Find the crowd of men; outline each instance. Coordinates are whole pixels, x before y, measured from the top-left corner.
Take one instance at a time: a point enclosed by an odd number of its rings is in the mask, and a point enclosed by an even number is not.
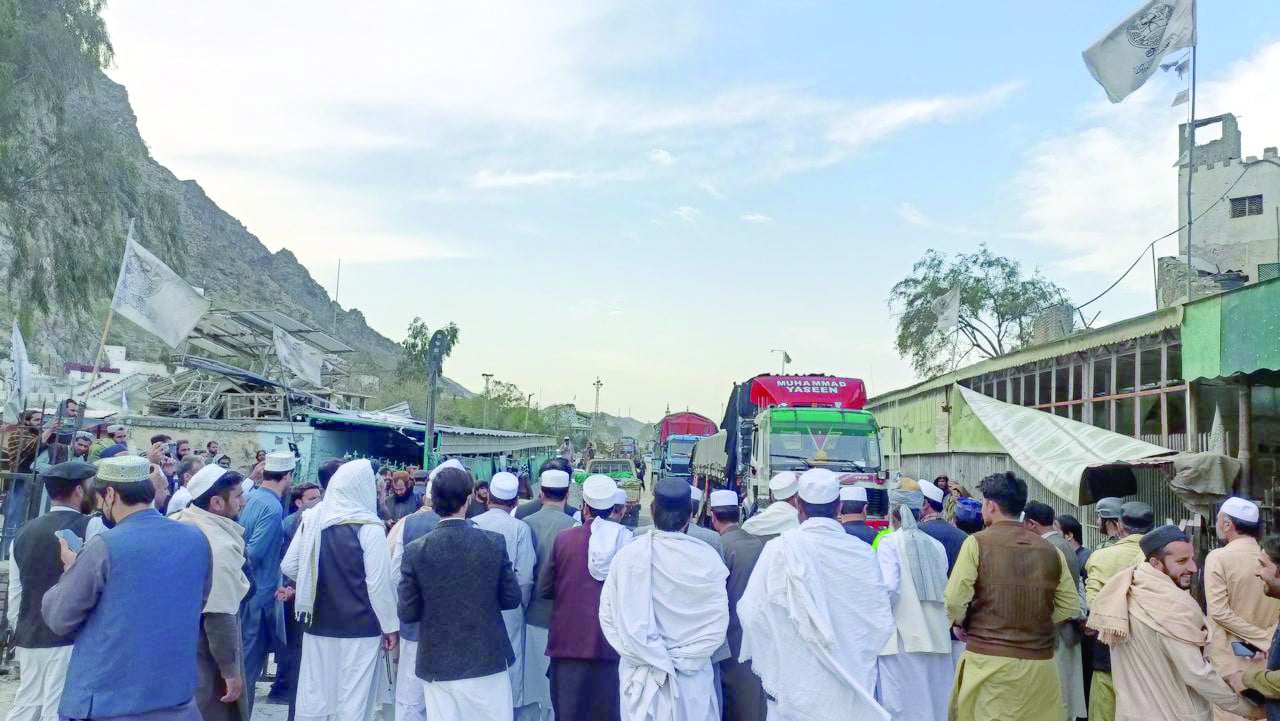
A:
[[[906,721],[1020,721],[1280,718],[1280,641],[1273,640],[1280,613],[1280,538],[1262,536],[1258,505],[1229,497],[1216,517],[1220,546],[1204,560],[1205,615],[1189,592],[1198,570],[1190,538],[1176,526],[1155,527],[1150,506],[1109,497],[1095,506],[1105,541],[1089,551],[1079,521],[1027,498],[1027,483],[1009,472],[982,479],[979,499],[964,498],[946,482],[904,480],[889,493],[889,528],[867,523],[867,492],[825,469],[779,474],[769,482],[769,505],[747,519],[735,491],[702,492],[678,477],[661,478],[653,485],[652,526],[623,525],[626,495],[607,475],[585,478],[580,508],[567,507],[572,467],[558,456],[540,468],[538,498],[522,504],[519,478],[504,471],[479,484],[462,463],[450,459],[430,472],[391,473],[390,494],[370,460],[329,460],[318,469],[317,484],[297,481],[292,452],[266,454],[255,480],[213,463],[181,481],[189,499],[165,517],[157,505],[156,464],[142,455],[113,455],[93,465],[74,459],[51,466],[42,476],[51,509],[22,528],[12,548],[9,623],[16,630],[21,683],[9,720],[79,719],[249,721],[256,682],[274,653],[277,677],[267,701],[289,703],[289,716],[303,721],[369,721],[377,709],[398,720],[663,721],[892,719]],[[415,480],[426,480],[425,493],[407,498]]]

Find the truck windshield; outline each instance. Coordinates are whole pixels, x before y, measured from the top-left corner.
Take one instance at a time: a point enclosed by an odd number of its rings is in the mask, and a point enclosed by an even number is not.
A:
[[[770,435],[770,454],[772,470],[801,470],[814,467],[825,467],[833,470],[850,472],[879,471],[880,454],[876,435],[868,433],[863,429],[845,428],[823,424],[802,424],[789,424],[785,429],[775,430]]]
[[[634,474],[631,463],[624,461],[593,461],[590,465],[589,471],[594,474],[612,475],[623,473],[629,476]]]
[[[696,442],[689,440],[673,440],[669,442],[669,454],[673,456],[690,456]]]

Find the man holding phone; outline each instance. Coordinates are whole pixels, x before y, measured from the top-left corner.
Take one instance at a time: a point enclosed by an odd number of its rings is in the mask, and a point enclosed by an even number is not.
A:
[[[95,475],[95,466],[79,461],[71,461],[51,466],[41,477],[51,503],[49,511],[26,524],[17,535],[10,558],[7,615],[9,627],[14,630],[15,654],[22,671],[18,690],[8,717],[9,721],[54,717],[60,701],[72,650],[73,637],[53,633],[41,616],[41,601],[45,592],[56,584],[63,574],[59,538],[65,538],[72,547],[81,542],[88,522],[85,481]]]

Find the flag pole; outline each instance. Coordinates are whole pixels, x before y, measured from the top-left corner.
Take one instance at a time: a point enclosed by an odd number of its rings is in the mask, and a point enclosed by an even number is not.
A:
[[[1195,164],[1194,156],[1195,144],[1196,112],[1196,85],[1198,32],[1196,12],[1196,7],[1193,0],[1192,11],[1193,42],[1191,47],[1190,114],[1190,120],[1188,124],[1188,168],[1186,198],[1187,219],[1186,224],[1187,235],[1186,302],[1190,303],[1192,299],[1192,233],[1193,219],[1192,196],[1192,186]]]
[[[84,392],[83,400],[80,405],[82,417],[90,394],[98,377],[105,345],[114,315],[114,290],[113,293],[113,301],[109,308],[95,358],[94,365],[90,381]],[[122,258],[122,271],[124,260],[128,255],[128,246],[132,238],[135,219],[130,218],[127,233],[124,254]]]

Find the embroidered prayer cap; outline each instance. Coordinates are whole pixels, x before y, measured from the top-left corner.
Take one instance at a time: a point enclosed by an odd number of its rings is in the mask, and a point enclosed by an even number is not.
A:
[[[79,430],[74,433],[73,438],[77,440],[93,440],[93,435],[87,431]]]
[[[658,507],[669,510],[679,510],[682,504],[687,509],[691,503],[693,487],[685,480],[674,476],[668,476],[659,480],[654,486],[654,500]]]
[[[1185,532],[1173,525],[1164,525],[1145,534],[1139,544],[1145,556],[1149,558],[1163,550],[1170,543],[1179,541],[1190,542]]]
[[[505,501],[515,499],[517,495],[519,483],[516,476],[507,472],[499,472],[493,476],[489,486],[490,490],[490,495],[496,499]]]
[[[569,474],[563,470],[553,469],[549,469],[542,472],[540,476],[540,481],[541,487],[549,489],[561,489],[568,488],[570,480]]]
[[[921,479],[918,483],[919,487],[925,498],[936,503],[943,503],[944,499],[944,495],[941,489],[936,486],[933,482]]]
[[[710,495],[709,506],[712,508],[735,508],[739,506],[739,501],[737,493],[731,490],[723,489],[725,490],[715,490]]]
[[[149,482],[150,463],[145,457],[128,455],[117,455],[100,461],[96,473],[98,480],[109,483],[128,483]]]
[[[865,487],[846,485],[839,488],[839,499],[842,501],[867,503],[868,499]]]
[[[1238,497],[1232,497],[1225,500],[1220,509],[1224,514],[1234,519],[1247,524],[1256,524],[1259,519],[1259,510],[1257,505],[1246,499]]]
[[[812,468],[801,474],[798,480],[798,494],[802,501],[814,504],[826,504],[836,501],[839,496],[839,480],[837,475],[829,470],[822,468]]]
[[[1122,499],[1115,497],[1106,497],[1098,500],[1096,504],[1096,513],[1099,518],[1108,519],[1119,519],[1121,516],[1121,511],[1123,504]]]
[[[44,472],[39,475],[43,477],[49,477],[63,480],[80,481],[93,477],[98,470],[94,465],[81,461],[73,460],[51,466]]]
[[[769,488],[775,500],[785,500],[795,494],[798,488],[798,479],[796,474],[791,471],[785,471],[777,474],[769,481]]]
[[[583,498],[587,505],[593,509],[603,511],[612,509],[615,504],[614,500],[617,487],[616,482],[608,476],[597,474],[588,477],[584,482],[582,492]]]
[[[205,466],[188,481],[187,488],[192,500],[198,499],[211,489],[218,480],[229,471],[215,464]]]
[[[466,467],[459,461],[455,459],[449,459],[436,466],[429,474],[429,480],[434,480],[443,469],[448,468],[455,468],[466,471]]]
[[[295,470],[296,458],[292,452],[285,451],[269,452],[266,457],[264,470],[268,472],[290,472]]]
[[[115,424],[111,424],[106,427],[106,433],[109,435],[125,431],[125,427],[123,425]]]
[[[1154,523],[1154,513],[1150,505],[1139,501],[1130,501],[1123,504],[1121,511],[1121,521],[1128,528],[1134,529],[1140,532],[1145,532],[1150,530]]]

